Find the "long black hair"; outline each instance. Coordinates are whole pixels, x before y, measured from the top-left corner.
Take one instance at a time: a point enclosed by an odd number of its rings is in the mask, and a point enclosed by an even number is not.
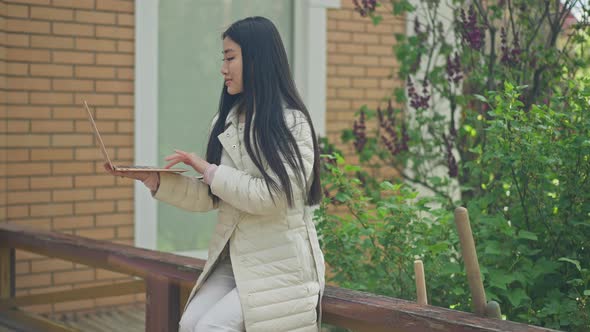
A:
[[[248,17],[232,24],[222,35],[222,39],[229,38],[241,47],[243,74],[243,92],[236,95],[230,95],[224,85],[221,93],[218,118],[212,129],[207,148],[207,159],[209,163],[219,164],[223,147],[217,137],[224,131],[227,117],[232,107],[237,106],[245,113],[246,121],[244,138],[246,150],[257,168],[262,174],[272,198],[277,193],[284,192],[289,206],[293,206],[294,201],[291,180],[285,166],[285,161],[295,172],[296,178],[304,192],[306,205],[314,205],[320,202],[322,194],[320,178],[319,149],[314,128],[309,114],[297,91],[290,71],[286,52],[279,33],[271,21],[262,17]],[[313,140],[314,158],[311,187],[305,192],[306,182],[303,176],[305,167],[298,146],[285,121],[284,114],[285,107],[301,112],[309,124]],[[266,160],[270,169],[277,177],[280,183],[276,182],[264,169],[262,160]],[[216,202],[220,199],[210,192],[212,199]],[[249,138],[251,130],[253,141]]]

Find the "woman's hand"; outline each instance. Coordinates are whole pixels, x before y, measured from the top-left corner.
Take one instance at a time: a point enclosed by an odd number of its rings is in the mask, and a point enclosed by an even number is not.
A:
[[[122,172],[114,170],[107,162],[104,165],[105,170],[110,174],[114,176],[119,176],[133,179],[138,180],[142,182],[153,192],[157,190],[159,183],[159,172]]]
[[[180,150],[174,149],[175,153],[166,157],[165,160],[171,162],[164,167],[169,168],[181,162],[195,169],[198,173],[203,174],[209,164],[208,162],[199,157],[194,153],[190,153]]]

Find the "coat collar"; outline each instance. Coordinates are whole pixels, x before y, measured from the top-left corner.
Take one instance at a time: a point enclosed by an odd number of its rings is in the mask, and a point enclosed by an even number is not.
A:
[[[240,135],[238,128],[238,118],[237,105],[234,105],[230,110],[226,119],[225,129],[222,133],[217,136],[223,148],[229,156],[235,166],[239,169],[243,169],[243,164],[241,158],[239,139],[238,135]]]
[[[217,136],[222,146],[238,169],[242,170],[244,169],[244,165],[242,161],[241,154],[240,139],[239,135],[244,135],[244,132],[239,131],[238,106],[236,103],[230,110],[226,118],[225,129],[222,133]],[[283,108],[287,107],[283,101]],[[252,132],[250,136],[252,140]]]
[[[227,116],[226,121],[226,129],[229,124],[230,124],[236,127],[238,127],[238,103],[235,104],[230,110]]]

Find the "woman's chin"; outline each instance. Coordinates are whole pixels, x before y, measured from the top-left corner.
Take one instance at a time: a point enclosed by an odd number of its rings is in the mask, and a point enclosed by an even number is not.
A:
[[[232,87],[227,87],[227,93],[231,95],[236,95],[240,93],[242,92],[240,91],[235,91],[237,90],[230,88]]]

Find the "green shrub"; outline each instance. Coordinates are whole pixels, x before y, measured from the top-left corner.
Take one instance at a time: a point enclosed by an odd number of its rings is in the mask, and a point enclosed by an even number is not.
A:
[[[361,108],[353,128],[343,131],[343,142],[352,142],[360,161],[360,168],[326,163],[323,179],[332,197],[326,200],[317,217],[327,260],[334,272],[333,280],[342,286],[413,299],[412,264],[415,257],[424,258],[429,295],[433,304],[470,311],[469,296],[450,213],[458,205],[466,206],[470,214],[488,300],[498,300],[506,319],[572,331],[590,331],[589,239],[590,235],[590,137],[588,80],[581,80],[588,72],[590,61],[588,49],[589,11],[586,2],[579,0],[455,0],[451,1],[421,0],[415,9],[408,0],[353,1],[358,11],[378,25],[388,15],[414,21],[413,34],[396,34],[395,53],[399,63],[396,76],[407,83],[405,88],[395,88],[377,109]],[[400,177],[384,182],[373,176],[373,170],[384,167],[396,169]],[[345,204],[349,213],[342,215],[331,213],[330,204]],[[419,197],[406,183],[429,192],[431,198]],[[569,26],[570,10],[579,8],[579,21]],[[389,14],[376,10],[379,5],[389,10]],[[443,5],[450,5],[451,14],[442,10]]]

